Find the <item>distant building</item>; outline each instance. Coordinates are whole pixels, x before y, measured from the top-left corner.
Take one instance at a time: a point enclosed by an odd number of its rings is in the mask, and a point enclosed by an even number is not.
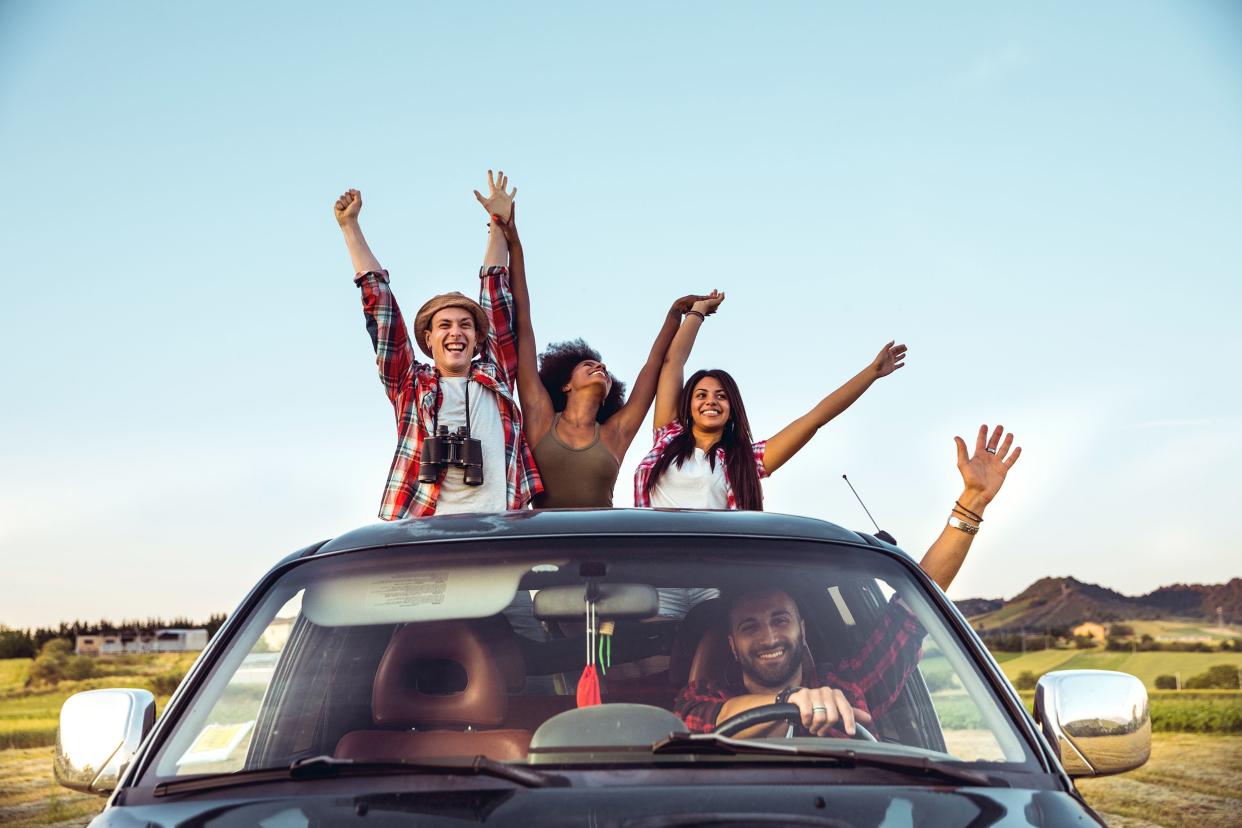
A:
[[[79,655],[97,656],[162,652],[192,652],[204,649],[208,641],[207,629],[160,629],[153,632],[129,631],[76,636],[75,653]]]
[[[1075,637],[1088,637],[1101,642],[1106,640],[1107,636],[1107,630],[1103,625],[1093,622],[1086,622],[1072,629],[1072,635]]]

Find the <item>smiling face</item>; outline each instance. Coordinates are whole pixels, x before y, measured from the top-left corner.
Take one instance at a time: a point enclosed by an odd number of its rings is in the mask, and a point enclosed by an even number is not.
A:
[[[730,418],[731,409],[729,397],[722,383],[716,377],[706,376],[696,384],[691,393],[690,404],[690,411],[693,424],[698,430],[706,432],[721,432]]]
[[[804,643],[804,630],[798,609],[791,596],[781,590],[771,590],[744,595],[736,601],[730,611],[730,646],[743,672],[749,689],[779,691],[797,679],[801,672]]]
[[[440,310],[432,316],[428,330],[424,332],[425,339],[436,366],[444,376],[466,376],[477,347],[478,334],[473,315],[465,308],[449,307]]]
[[[604,362],[588,359],[580,362],[575,366],[563,390],[568,394],[576,390],[593,387],[599,389],[603,397],[607,395],[613,383]]]

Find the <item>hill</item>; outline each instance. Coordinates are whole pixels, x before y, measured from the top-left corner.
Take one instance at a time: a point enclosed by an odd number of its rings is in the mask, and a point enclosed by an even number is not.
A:
[[[991,599],[968,599],[957,604],[978,630],[992,632],[1016,632],[1021,630],[1064,629],[1089,621],[1104,623],[1124,621],[1178,618],[1190,621],[1212,623],[1217,621],[1217,607],[1226,624],[1242,622],[1242,577],[1217,585],[1175,585],[1163,587],[1143,596],[1131,597],[1098,585],[1085,583],[1071,577],[1041,578],[1013,598],[1001,602]]]

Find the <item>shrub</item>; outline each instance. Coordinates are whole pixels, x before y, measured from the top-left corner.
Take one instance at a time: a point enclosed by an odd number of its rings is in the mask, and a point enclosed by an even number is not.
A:
[[[148,683],[153,693],[157,696],[171,695],[179,685],[182,678],[182,674],[174,672],[168,672],[149,678]]]
[[[1110,625],[1108,632],[1110,638],[1115,637],[1119,638],[1124,637],[1132,637],[1135,631],[1131,625],[1115,623]]]
[[[65,671],[69,664],[72,650],[72,644],[65,639],[57,639],[48,640],[41,649],[40,653],[31,667],[28,684],[35,684],[42,683],[56,685],[61,679],[66,678]]]
[[[89,678],[95,675],[95,660],[87,656],[74,656],[67,657],[61,672],[63,678],[71,680],[81,680]]]
[[[1152,699],[1150,708],[1153,730],[1161,732],[1173,731],[1190,732],[1242,732],[1242,702],[1235,697],[1189,699],[1180,697]]]
[[[1177,690],[1177,680],[1175,676],[1166,674],[1166,675],[1157,676],[1155,680],[1155,686],[1157,689],[1168,690]]]
[[[1223,665],[1215,665],[1204,672],[1188,679],[1185,684],[1186,689],[1239,689],[1239,669],[1231,665],[1225,664]]]
[[[1019,690],[1031,690],[1036,687],[1038,680],[1037,676],[1031,671],[1023,671],[1017,677],[1015,681],[1015,687]]]

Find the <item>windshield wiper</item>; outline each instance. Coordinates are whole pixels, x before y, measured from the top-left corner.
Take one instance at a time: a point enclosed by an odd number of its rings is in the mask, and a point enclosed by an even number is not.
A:
[[[977,786],[994,786],[1005,783],[988,775],[924,756],[892,755],[846,749],[763,742],[722,736],[715,734],[674,734],[652,745],[652,753],[659,755],[682,754],[700,754],[734,756],[745,755],[783,756],[833,760],[843,767],[873,767],[913,775],[939,778],[943,780]]]
[[[506,780],[530,788],[566,785],[567,779],[531,769],[501,763],[481,755],[437,762],[392,760],[380,761],[361,761],[321,755],[295,761],[285,768],[274,768],[208,775],[161,783],[154,790],[156,796],[208,790],[247,784],[256,784],[275,781],[326,778],[344,775],[403,774],[433,774],[486,776]]]

